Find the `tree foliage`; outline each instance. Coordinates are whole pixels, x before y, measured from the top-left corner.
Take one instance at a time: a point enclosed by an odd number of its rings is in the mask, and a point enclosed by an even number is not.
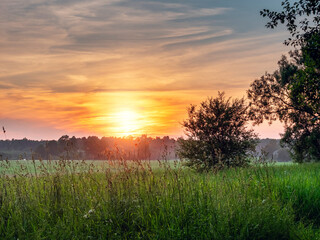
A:
[[[247,162],[247,155],[250,150],[254,150],[256,143],[256,136],[252,130],[247,130],[246,125],[249,119],[248,108],[243,99],[236,99],[232,101],[230,99],[225,99],[224,93],[219,92],[217,98],[209,98],[205,101],[201,103],[199,108],[192,104],[188,111],[188,119],[182,123],[188,139],[179,139],[179,147],[178,154],[180,158],[187,160],[186,165],[200,171],[206,171],[214,169],[218,169],[223,167],[244,166]]]
[[[316,34],[319,34],[320,14],[320,0],[301,0],[294,2],[292,5],[289,0],[284,0],[281,4],[284,10],[280,12],[270,11],[269,9],[265,9],[260,12],[260,16],[267,17],[271,20],[265,26],[272,29],[276,27],[280,24],[284,24],[291,36],[291,37],[283,42],[287,45],[292,45],[297,47],[306,45]]]
[[[320,37],[319,33],[320,25],[320,1],[308,0],[301,0],[292,4],[286,0],[281,3],[284,10],[281,12],[274,12],[266,9],[261,11],[261,15],[270,19],[266,26],[270,28],[277,27],[279,23],[286,25],[291,37],[285,41],[285,45],[293,45],[295,49],[289,52],[289,59],[284,55],[278,63],[279,69],[272,74],[267,73],[259,79],[255,80],[248,91],[248,97],[251,101],[251,110],[256,113],[254,119],[258,125],[266,119],[270,122],[278,119],[285,124],[285,132],[282,136],[282,143],[290,147],[292,151],[294,159],[299,162],[314,160],[320,160],[320,51]]]

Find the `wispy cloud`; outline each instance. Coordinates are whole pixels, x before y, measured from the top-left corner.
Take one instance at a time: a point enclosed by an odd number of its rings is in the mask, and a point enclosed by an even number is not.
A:
[[[266,70],[272,70],[276,63],[275,56],[279,56],[283,49],[281,45],[283,33],[277,33],[268,36],[252,29],[239,32],[237,27],[242,19],[236,19],[239,9],[235,1],[218,5],[213,0],[211,4],[206,1],[174,1],[168,2],[145,0],[52,0],[48,1],[36,0],[2,0],[0,11],[0,91],[1,101],[6,104],[0,118],[35,118],[57,128],[79,130],[100,128],[108,123],[94,123],[97,115],[104,116],[105,112],[116,111],[115,105],[121,108],[120,103],[127,94],[126,101],[138,106],[140,112],[157,119],[152,123],[163,128],[154,131],[158,134],[162,131],[174,132],[177,127],[177,116],[182,117],[185,111],[184,106],[192,100],[199,101],[203,95],[213,95],[218,89],[242,95],[251,81]],[[106,103],[101,96],[113,100]],[[175,124],[170,123],[172,117]],[[160,100],[160,106],[155,107]],[[156,113],[151,110],[157,108]],[[234,22],[230,24],[232,17]]]

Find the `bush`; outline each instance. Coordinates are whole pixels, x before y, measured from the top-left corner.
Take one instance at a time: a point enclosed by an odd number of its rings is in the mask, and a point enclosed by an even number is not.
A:
[[[199,110],[193,104],[188,110],[188,114],[189,118],[182,123],[182,124],[189,139],[178,139],[179,145],[178,154],[181,159],[187,159],[186,165],[199,171],[206,171],[214,169],[220,169],[224,167],[245,166],[248,162],[247,156],[249,152],[254,150],[257,143],[257,137],[252,130],[247,130],[246,126],[248,122],[250,115],[248,111],[248,107],[245,103],[244,99],[236,99],[232,101],[230,98],[226,100],[224,94],[219,92],[217,98],[209,98],[205,101],[201,103]]]

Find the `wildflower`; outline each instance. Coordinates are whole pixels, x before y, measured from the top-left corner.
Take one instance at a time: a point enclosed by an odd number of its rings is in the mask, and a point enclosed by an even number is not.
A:
[[[88,212],[88,214],[91,214],[95,212],[95,210],[94,209],[90,209]]]
[[[87,214],[86,214],[82,217],[87,218],[89,218],[91,214],[92,214],[96,211],[94,209],[90,209]]]

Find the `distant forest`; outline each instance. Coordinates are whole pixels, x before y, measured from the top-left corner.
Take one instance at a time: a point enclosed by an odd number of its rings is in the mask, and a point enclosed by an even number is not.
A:
[[[121,138],[113,137],[105,137],[99,138],[95,136],[84,137],[82,138],[70,137],[65,135],[57,140],[43,140],[39,141],[26,139],[26,138],[19,140],[14,139],[10,140],[0,140],[0,159],[4,160],[35,159],[58,159],[83,160],[112,160],[116,159],[133,160],[137,159],[144,160],[162,160],[177,159],[176,151],[178,144],[176,140],[167,136],[160,138],[161,137],[152,138],[145,135],[136,138],[130,137]],[[256,150],[258,154],[265,152],[268,158],[277,161],[290,161],[290,155],[287,149],[281,148],[279,140],[273,139],[262,139],[257,146]]]
[[[132,160],[136,159],[147,160],[173,159],[177,158],[175,153],[176,145],[176,140],[168,137],[168,136],[161,138],[160,137],[152,138],[145,135],[136,138],[130,137],[121,138],[113,137],[105,137],[99,138],[95,136],[84,137],[82,138],[70,137],[65,135],[57,140],[40,140],[42,141],[29,140],[25,138],[21,140],[5,140],[0,141],[0,158],[10,160],[39,158],[44,159],[52,159],[89,160],[108,160],[117,159]]]

